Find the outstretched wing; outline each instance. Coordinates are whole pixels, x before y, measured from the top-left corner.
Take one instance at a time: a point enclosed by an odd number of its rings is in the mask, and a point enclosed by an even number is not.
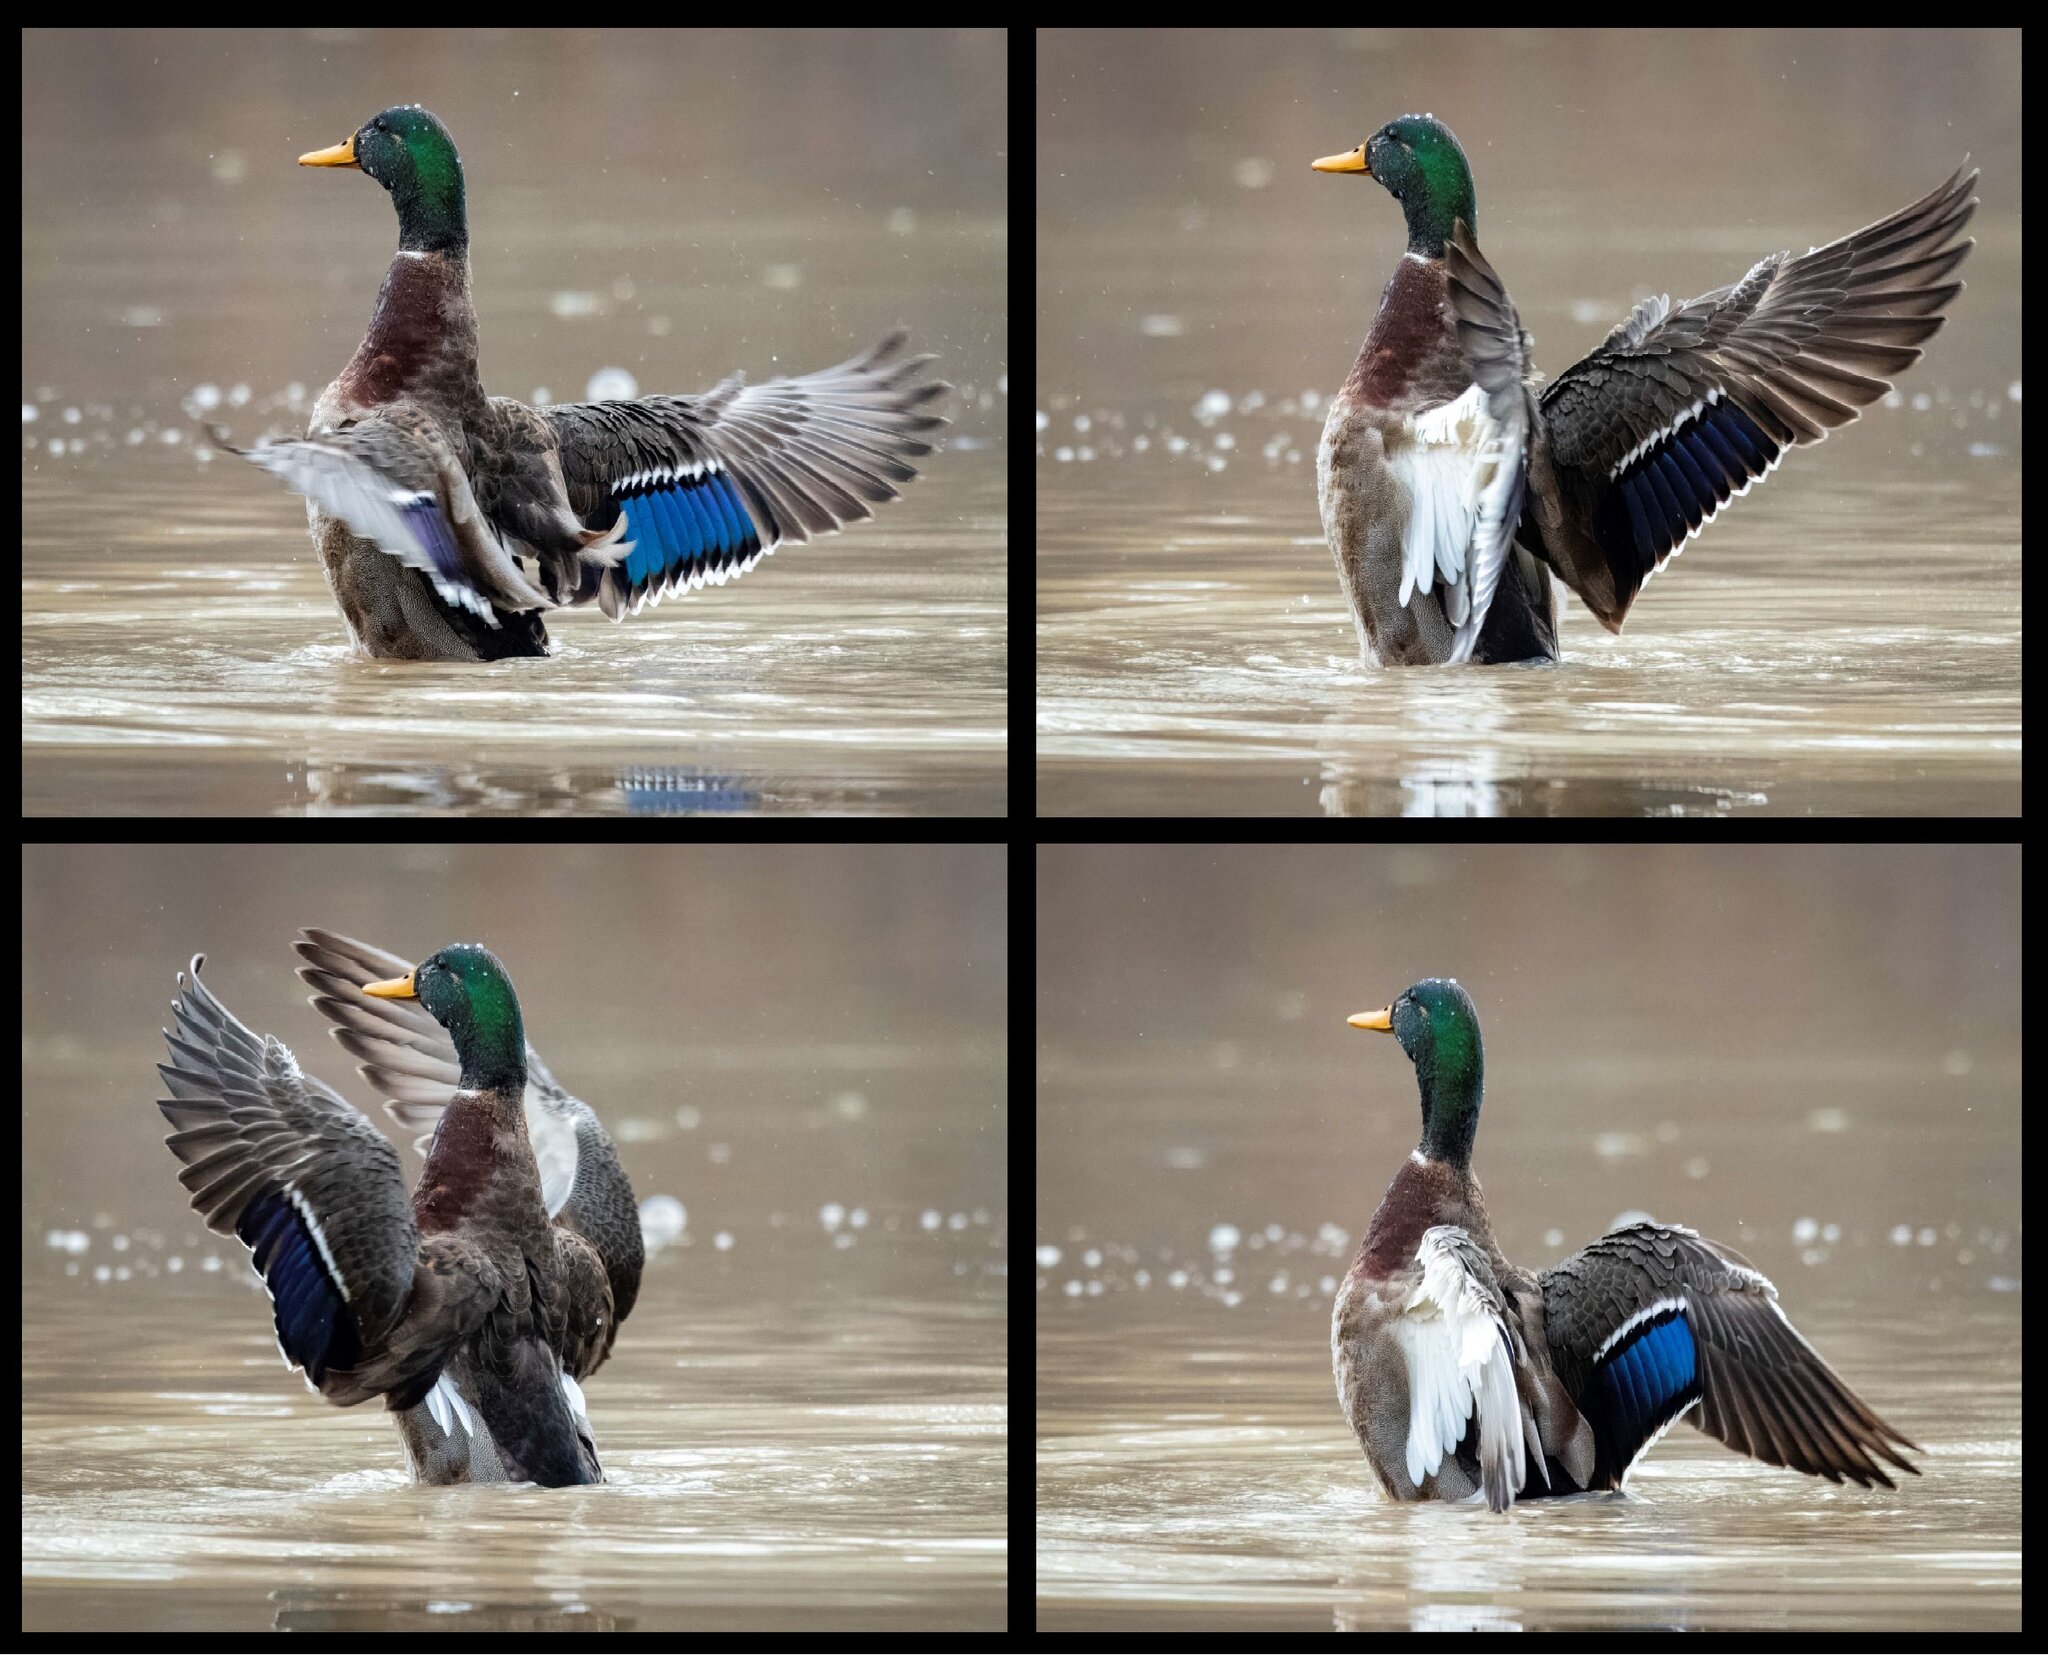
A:
[[[613,619],[669,594],[737,578],[782,542],[799,542],[867,517],[917,473],[909,461],[932,452],[926,435],[947,422],[926,409],[950,388],[923,375],[930,356],[903,356],[900,332],[858,357],[819,373],[752,386],[731,377],[707,394],[555,406],[541,411],[554,427],[571,507],[590,529],[609,530],[623,516],[631,553],[613,568],[589,571],[571,601],[597,600]]]

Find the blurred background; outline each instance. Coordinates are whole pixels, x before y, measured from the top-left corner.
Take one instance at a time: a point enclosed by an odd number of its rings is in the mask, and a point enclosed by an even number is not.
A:
[[[2016,813],[2019,807],[2022,80],[2016,31],[1044,30],[1037,35],[1037,553],[1040,812],[1047,814],[1359,814]],[[1895,393],[1725,511],[1649,588],[1617,638],[1566,597],[1560,668],[1549,672],[1365,673],[1318,517],[1314,458],[1331,397],[1351,368],[1406,240],[1401,208],[1374,183],[1309,170],[1405,112],[1433,112],[1458,136],[1474,174],[1479,238],[1553,379],[1652,293],[1682,300],[1737,281],[1765,254],[1825,244],[1912,203],[1968,162],[1982,172],[1962,295]]]
[[[24,790],[29,813],[308,811],[708,813],[837,809],[1002,814],[1006,678],[1007,40],[1003,31],[33,31],[23,37]],[[353,658],[295,499],[254,468],[210,450],[201,423],[220,422],[237,442],[304,430],[313,401],[361,340],[397,239],[389,196],[361,174],[299,169],[298,155],[342,141],[383,108],[414,101],[433,109],[456,139],[464,167],[485,390],[534,403],[703,392],[736,371],[754,382],[832,367],[899,327],[953,387],[944,447],[876,521],[773,556],[737,585],[668,601],[616,627],[591,611],[551,619],[552,663],[403,671]],[[413,717],[390,715],[397,685]]]
[[[2015,1623],[2018,1585],[2021,949],[2018,847],[1483,848],[1132,846],[1039,849],[1037,1249],[1041,1625],[1238,1625],[1723,1624],[1775,1613],[1786,1578],[1800,1581],[1803,1610],[1829,1624]],[[1384,1507],[1335,1399],[1328,1352],[1331,1301],[1382,1193],[1421,1135],[1415,1075],[1397,1047],[1344,1026],[1427,975],[1457,976],[1478,1003],[1488,1082],[1474,1160],[1505,1255],[1540,1270],[1635,1212],[1682,1224],[1740,1251],[1776,1282],[1788,1316],[1864,1397],[1928,1449],[1924,1475],[1884,1501],[1753,1464],[1690,1429],[1674,1432],[1640,1462],[1630,1486],[1651,1510],[1550,1502],[1492,1540],[1473,1532],[1469,1513]],[[1484,1546],[1493,1589],[1477,1592],[1431,1555]],[[1675,1549],[1696,1565],[1637,1596],[1649,1558]],[[1573,1597],[1548,1599],[1549,1572],[1569,1556]],[[1966,1604],[1949,1587],[1954,1568],[1974,1581]]]
[[[317,1625],[360,1586],[380,1612],[446,1580],[447,1553],[419,1554],[423,1497],[463,1561],[478,1628],[532,1626],[535,1546],[543,1546],[562,1587],[640,1624],[1001,1626],[1004,1606],[1007,1256],[1005,852],[987,847],[389,847],[30,847],[23,861],[23,1303],[25,1615],[45,1627],[106,1625],[110,1590],[160,1624]],[[585,1387],[609,1483],[585,1500],[507,1507],[483,1490],[411,1490],[397,1435],[376,1407],[332,1408],[279,1363],[269,1305],[239,1245],[204,1230],[188,1203],[154,1098],[175,976],[202,949],[208,988],[249,1028],[278,1039],[398,1143],[409,1181],[421,1162],[307,1002],[290,943],[306,923],[342,931],[414,960],[453,940],[483,941],[509,968],[533,1046],[607,1126],[640,1202],[648,1269],[611,1360]]]

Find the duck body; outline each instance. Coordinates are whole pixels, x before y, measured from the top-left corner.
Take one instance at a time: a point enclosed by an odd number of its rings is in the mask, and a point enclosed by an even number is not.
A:
[[[1462,566],[1441,568],[1437,544],[1464,544],[1479,532],[1482,509],[1496,534],[1521,495],[1500,427],[1489,415],[1458,341],[1439,324],[1449,305],[1445,266],[1410,254],[1398,264],[1353,371],[1333,401],[1318,450],[1318,488],[1326,535],[1352,606],[1363,658],[1385,664],[1422,664],[1454,658],[1473,612],[1472,583]],[[1531,553],[1510,547],[1501,572],[1501,587],[1470,638],[1471,658],[1485,663],[1549,658],[1556,654],[1555,605],[1547,574]]]
[[[1476,1009],[1455,981],[1426,980],[1383,1010],[1352,1019],[1354,1026],[1394,1032],[1415,1064],[1424,1109],[1424,1139],[1390,1184],[1337,1295],[1332,1322],[1333,1365],[1340,1403],[1382,1488],[1395,1500],[1482,1498],[1496,1512],[1521,1499],[1620,1488],[1638,1457],[1681,1416],[1739,1452],[1838,1482],[1894,1487],[1880,1460],[1917,1475],[1897,1449],[1918,1447],[1871,1411],[1797,1333],[1778,1306],[1774,1286],[1737,1254],[1682,1227],[1643,1222],[1622,1226],[1540,1274],[1512,1265],[1500,1252],[1470,1160],[1483,1076]]]
[[[1740,281],[1675,307],[1664,297],[1645,301],[1590,355],[1546,385],[1506,289],[1477,246],[1473,184],[1465,155],[1448,128],[1426,114],[1394,120],[1354,151],[1315,161],[1316,170],[1370,176],[1402,202],[1409,238],[1354,367],[1332,404],[1317,457],[1321,519],[1368,665],[1545,662],[1557,657],[1555,575],[1617,633],[1639,591],[1721,508],[1771,471],[1792,446],[1817,442],[1890,389],[1889,379],[1916,361],[1963,283],[1948,280],[1973,243],[1955,240],[1974,210],[1975,172],[1961,172],[1913,206],[1804,256],[1767,256]]]
[[[736,375],[706,394],[536,408],[485,393],[479,373],[462,166],[446,127],[424,109],[397,106],[375,117],[344,143],[300,158],[303,165],[359,168],[391,192],[401,236],[363,343],[318,400],[305,439],[236,450],[304,495],[326,578],[357,645],[368,654],[388,659],[487,660],[548,654],[545,611],[595,601],[614,621],[666,596],[737,578],[772,550],[865,518],[917,474],[910,461],[932,451],[926,435],[946,422],[928,409],[948,388],[923,373],[929,357],[904,356],[900,334],[832,370],[750,386]]]
[[[517,1000],[501,964],[480,947],[456,944],[390,980],[370,976],[367,960],[404,963],[328,932],[306,933],[307,978],[354,999],[339,1021],[363,1043],[400,1030],[446,1078],[418,1186],[408,1193],[395,1148],[332,1089],[303,1072],[288,1047],[247,1030],[192,974],[175,1003],[169,1062],[158,1067],[171,1096],[160,1101],[194,1206],[211,1229],[244,1242],[272,1298],[280,1352],[321,1395],[343,1407],[380,1397],[397,1418],[417,1481],[525,1481],[555,1487],[603,1480],[580,1385],[609,1355],[619,1317],[615,1271],[637,1292],[640,1253],[636,1230],[629,1260],[599,1226],[596,1240],[551,1213],[528,1127],[526,1047]]]

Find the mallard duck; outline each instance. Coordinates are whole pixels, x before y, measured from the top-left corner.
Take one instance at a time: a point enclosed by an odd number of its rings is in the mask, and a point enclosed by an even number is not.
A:
[[[1403,205],[1409,241],[1350,375],[1331,405],[1317,459],[1321,514],[1368,664],[1550,661],[1557,655],[1553,573],[1617,633],[1638,591],[1730,500],[1767,474],[1793,445],[1817,442],[1890,389],[1889,380],[1916,361],[1963,283],[1948,279],[1974,243],[1953,240],[1973,214],[1976,171],[1963,172],[1903,211],[1805,255],[1770,254],[1738,281],[1674,308],[1663,295],[1643,302],[1589,355],[1544,387],[1513,304],[1476,242],[1472,173],[1454,135],[1431,115],[1392,120],[1355,150],[1313,161],[1314,170],[1372,177]]]
[[[1919,1448],[1865,1405],[1790,1325],[1772,1284],[1737,1253],[1681,1227],[1642,1222],[1623,1225],[1540,1274],[1510,1265],[1499,1251],[1471,1160],[1483,1089],[1483,1057],[1476,1007],[1455,980],[1417,982],[1388,1007],[1348,1019],[1353,1027],[1392,1032],[1416,1069],[1423,1117],[1422,1140],[1390,1184],[1337,1295],[1331,1332],[1339,1400],[1382,1487],[1395,1500],[1484,1498],[1495,1512],[1522,1498],[1619,1488],[1638,1457],[1681,1415],[1730,1447],[1768,1463],[1859,1485],[1894,1487],[1879,1460],[1918,1475],[1897,1448]]]
[[[241,1239],[271,1295],[280,1353],[326,1399],[346,1407],[379,1396],[397,1418],[414,1477],[421,1482],[530,1481],[551,1487],[603,1480],[580,1383],[603,1363],[637,1292],[642,1254],[629,1185],[594,1115],[555,1084],[526,1043],[518,1000],[503,965],[483,947],[460,943],[414,966],[332,932],[306,931],[301,972],[345,1046],[370,1060],[364,1072],[405,1099],[397,1118],[435,1127],[417,1189],[408,1196],[395,1148],[331,1088],[305,1073],[284,1043],[252,1033],[200,982],[201,955],[180,978],[160,1106],[194,1207],[211,1230]]]
[[[385,1096],[385,1110],[403,1129],[418,1134],[413,1145],[423,1158],[431,1153],[434,1134],[461,1084],[461,1061],[451,1035],[418,1003],[369,993],[378,981],[401,980],[415,970],[409,961],[354,939],[309,927],[294,946],[303,961],[297,973],[314,991],[309,1003],[329,1021],[335,1041],[362,1061],[357,1071]],[[636,1305],[645,1257],[636,1197],[609,1136],[592,1107],[562,1087],[529,1040],[523,1108],[545,1210],[554,1223],[585,1239],[597,1252],[611,1290],[612,1306],[602,1351],[575,1378],[581,1380],[608,1358],[619,1327]],[[397,1413],[398,1425],[421,1481],[495,1481],[488,1431],[448,1432],[428,1404]],[[451,1365],[447,1384],[459,1398],[474,1395],[461,1365]],[[588,1437],[587,1415],[579,1415],[579,1429]]]
[[[399,243],[362,345],[317,401],[306,438],[237,450],[216,429],[215,442],[269,469],[304,497],[328,581],[356,643],[374,657],[463,661],[547,654],[546,609],[595,601],[613,621],[669,594],[737,578],[773,549],[867,518],[917,474],[909,461],[932,452],[926,435],[947,422],[927,409],[950,388],[924,374],[931,356],[904,356],[900,333],[830,370],[750,387],[736,374],[706,394],[539,407],[485,394],[479,377],[462,166],[447,128],[422,107],[391,107],[339,145],[299,157],[301,166],[359,168],[389,191],[399,219]]]

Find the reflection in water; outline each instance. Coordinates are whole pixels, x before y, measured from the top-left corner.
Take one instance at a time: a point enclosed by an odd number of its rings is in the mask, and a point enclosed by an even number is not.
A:
[[[746,811],[757,806],[759,794],[740,778],[704,774],[676,767],[653,767],[621,772],[618,779],[629,812],[636,814],[719,814]]]

